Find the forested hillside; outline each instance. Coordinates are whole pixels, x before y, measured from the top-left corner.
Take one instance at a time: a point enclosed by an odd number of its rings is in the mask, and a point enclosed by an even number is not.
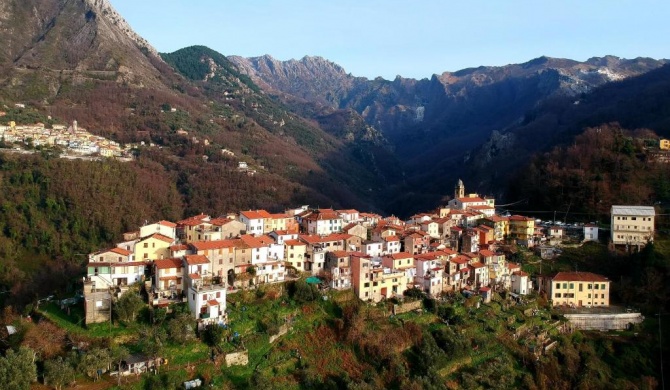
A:
[[[527,199],[526,207],[530,210],[556,210],[567,213],[573,212],[569,219],[606,221],[612,204],[634,204],[649,205],[659,202],[670,202],[670,172],[666,163],[654,160],[652,153],[658,150],[658,136],[650,130],[629,131],[622,128],[617,124],[610,124],[587,129],[584,133],[576,137],[572,145],[557,147],[547,153],[535,157],[527,168],[521,171],[509,187],[513,199]]]

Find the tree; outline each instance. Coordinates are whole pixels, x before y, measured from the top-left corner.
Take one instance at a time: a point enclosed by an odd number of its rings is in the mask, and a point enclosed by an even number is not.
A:
[[[140,345],[142,352],[153,359],[154,361],[158,359],[162,353],[163,353],[167,337],[166,331],[161,327],[146,327],[141,330],[140,334],[142,338]],[[158,364],[156,368],[158,372]]]
[[[184,313],[179,314],[173,319],[168,322],[168,334],[171,340],[177,343],[182,345],[187,343],[195,338],[195,322],[190,314]]]
[[[221,343],[223,336],[223,332],[222,328],[216,325],[208,325],[203,333],[203,340],[207,345],[212,346],[217,346]]]
[[[26,347],[22,347],[17,351],[9,350],[5,357],[0,357],[0,382],[4,389],[28,390],[31,383],[37,381],[37,372],[35,364],[36,355],[34,351]]]
[[[141,298],[136,292],[132,291],[128,291],[124,293],[114,306],[116,307],[116,314],[122,321],[131,322],[135,321],[135,319],[139,311],[144,305],[144,303]]]
[[[120,387],[121,372],[121,365],[123,360],[127,359],[130,354],[129,350],[125,347],[121,345],[113,345],[110,351],[110,353],[112,360],[117,363],[117,369],[118,373],[117,378],[117,387]]]
[[[75,379],[75,371],[71,365],[60,357],[55,358],[57,359],[46,361],[44,366],[45,372],[44,376],[46,384],[53,386],[57,390],[59,390],[66,386],[70,385]]]
[[[102,371],[110,368],[112,361],[112,357],[108,349],[97,348],[93,348],[86,353],[82,358],[80,364],[80,369],[89,377],[98,380]]]

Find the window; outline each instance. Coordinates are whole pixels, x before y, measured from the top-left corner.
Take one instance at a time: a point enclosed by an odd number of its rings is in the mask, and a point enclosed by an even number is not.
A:
[[[220,292],[216,292],[216,298],[220,298],[221,294]]]
[[[567,289],[568,288],[568,284],[567,283],[563,283],[563,289]]]
[[[143,245],[144,248],[148,248],[148,244],[146,241]]]
[[[560,283],[556,283],[556,289],[560,289]]]
[[[601,294],[601,298],[604,299],[604,294]]]
[[[219,259],[219,265],[222,265],[223,263],[223,259]]]
[[[368,292],[365,292],[365,297],[368,297]]]
[[[579,291],[582,292],[583,290],[583,285],[581,282],[579,285]]]
[[[599,289],[599,284],[595,284],[594,287],[594,289],[597,289],[595,290]]]
[[[587,287],[587,289],[592,289],[593,288],[592,284],[588,284]]]
[[[589,292],[588,297],[589,298],[591,298],[591,294]]]
[[[574,289],[574,283],[570,283],[569,286],[570,289]]]
[[[364,287],[368,288],[369,286],[369,282],[365,282],[367,283],[364,283]]]
[[[560,293],[556,293],[555,296],[555,298],[560,298],[561,296],[561,294]]]
[[[143,257],[144,259],[148,259],[148,253],[144,253]]]
[[[601,284],[601,289],[604,289],[602,290],[606,289],[605,284]]]

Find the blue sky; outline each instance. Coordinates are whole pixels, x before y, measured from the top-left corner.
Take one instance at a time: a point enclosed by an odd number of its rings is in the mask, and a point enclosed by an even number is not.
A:
[[[425,78],[437,73],[484,65],[501,65],[524,62],[542,55],[580,60],[609,54],[627,58],[640,57],[669,58],[668,49],[670,2],[666,0],[579,0],[488,0],[452,1],[424,0],[282,0],[109,0],[136,31],[161,52],[171,52],[190,45],[205,45],[225,55],[257,56],[267,54],[281,60],[298,59],[306,55],[318,55],[337,63],[356,76],[393,78],[397,75],[416,78]]]

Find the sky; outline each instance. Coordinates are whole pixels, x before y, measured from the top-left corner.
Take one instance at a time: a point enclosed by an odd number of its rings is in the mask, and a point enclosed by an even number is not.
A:
[[[205,45],[223,54],[250,57],[268,54],[279,60],[299,59],[306,55],[323,57],[338,64],[354,76],[394,78],[398,75],[419,79],[446,72],[484,65],[495,66],[524,62],[544,55],[582,61],[595,56],[613,55],[625,58],[646,57],[669,58],[670,0],[459,0],[295,0],[109,0],[138,34],[144,37],[160,52],[171,52],[191,45]]]

